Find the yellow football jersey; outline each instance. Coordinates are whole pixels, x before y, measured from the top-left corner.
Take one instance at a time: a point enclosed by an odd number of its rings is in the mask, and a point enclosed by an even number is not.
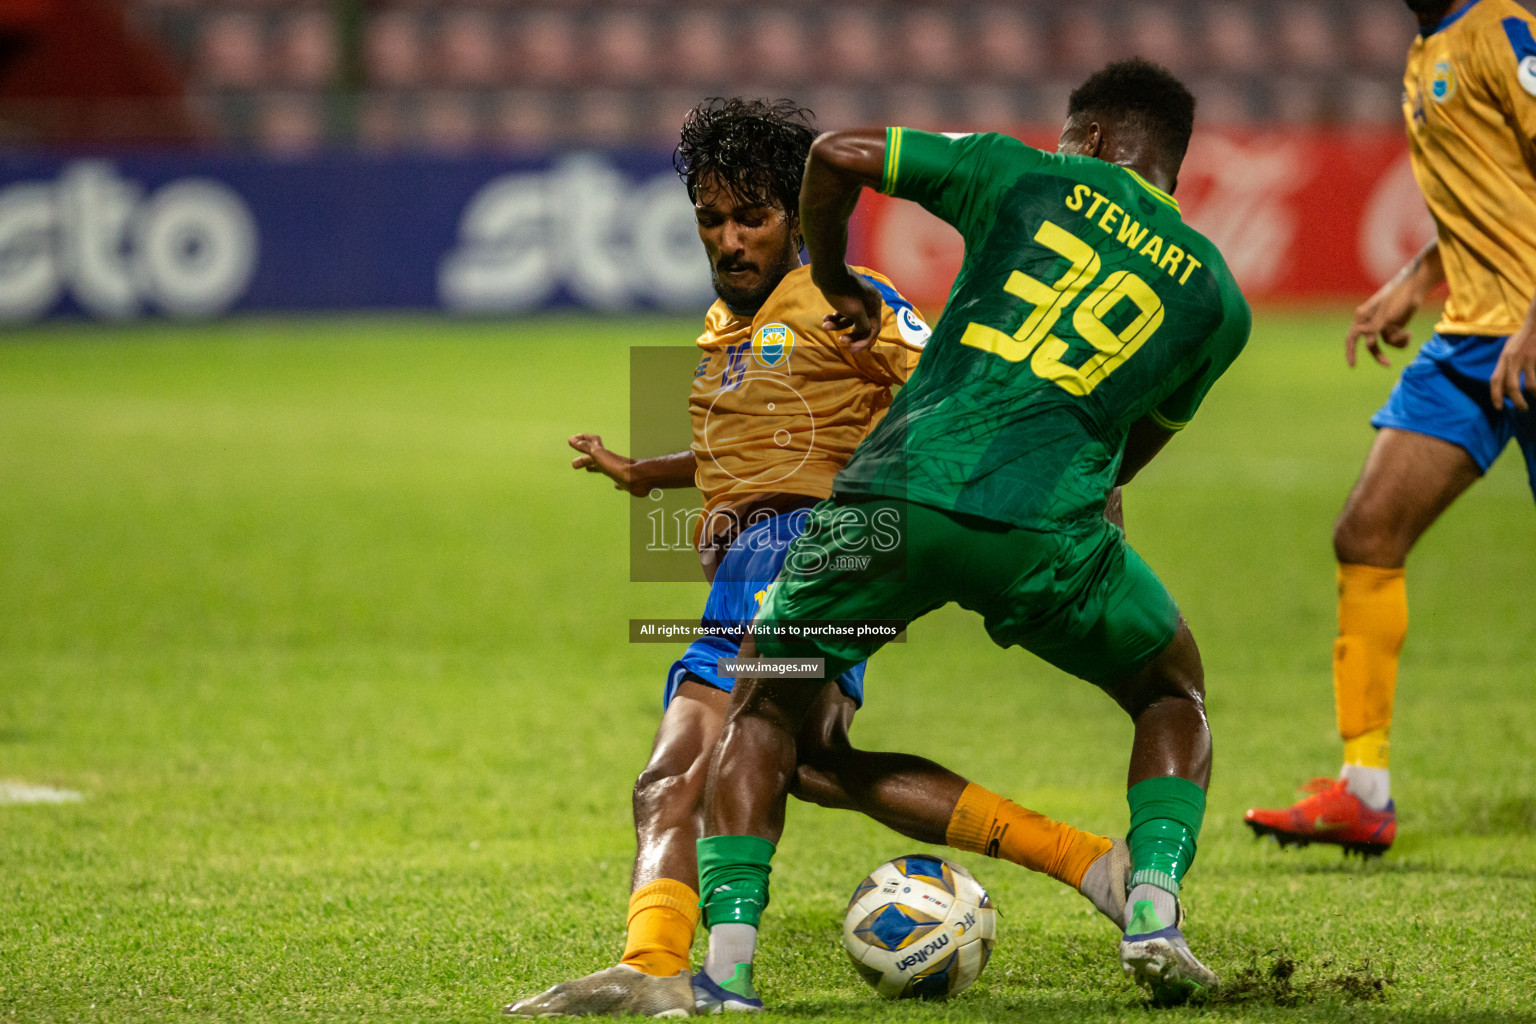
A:
[[[892,388],[906,382],[931,331],[885,277],[861,268],[854,268],[879,289],[885,302],[879,339],[862,352],[852,353],[845,342],[822,328],[822,319],[832,311],[811,280],[809,267],[803,266],[788,273],[753,317],[737,316],[720,300],[706,314],[706,329],[697,341],[704,354],[696,369],[690,400],[697,483],[709,512],[741,508],[764,494],[792,494],[820,498],[830,496],[833,478],[890,405]]]
[[[1536,293],[1536,93],[1536,47],[1530,14],[1514,0],[1476,0],[1413,41],[1406,66],[1404,102],[1413,171],[1438,227],[1439,246],[1450,292],[1437,330],[1457,334],[1505,335],[1518,329]]]

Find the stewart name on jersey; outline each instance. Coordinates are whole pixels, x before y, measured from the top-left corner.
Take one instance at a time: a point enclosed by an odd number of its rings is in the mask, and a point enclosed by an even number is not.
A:
[[[1101,515],[1120,465],[1128,428],[1144,415],[1169,431],[1184,427],[1213,383],[1245,346],[1251,320],[1249,309],[1215,246],[1183,223],[1176,200],[1125,168],[1092,158],[1045,153],[997,133],[951,136],[889,128],[883,192],[919,203],[957,228],[965,241],[965,259],[919,369],[834,484],[837,496],[888,495],[1024,528],[1057,529]]]

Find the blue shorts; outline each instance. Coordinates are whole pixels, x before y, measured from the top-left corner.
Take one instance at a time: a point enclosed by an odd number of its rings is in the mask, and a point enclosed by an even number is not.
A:
[[[1485,474],[1512,438],[1522,450],[1532,491],[1536,495],[1536,414],[1518,411],[1508,399],[1501,410],[1493,407],[1488,385],[1507,336],[1444,335],[1437,332],[1424,345],[1405,369],[1384,406],[1371,420],[1373,427],[1401,429],[1441,439],[1462,447]]]
[[[669,704],[682,682],[689,678],[728,693],[733,689],[735,679],[716,675],[717,660],[737,656],[740,640],[739,626],[754,620],[769,584],[776,578],[793,540],[803,531],[811,513],[807,508],[773,516],[744,530],[733,542],[719,566],[708,595],[702,621],[705,626],[731,633],[727,636],[710,635],[693,642],[668,672],[663,705]],[[839,689],[858,705],[862,706],[865,662],[859,662],[836,679]]]

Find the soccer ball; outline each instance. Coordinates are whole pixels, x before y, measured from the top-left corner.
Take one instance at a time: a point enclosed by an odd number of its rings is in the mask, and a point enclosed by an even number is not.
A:
[[[882,996],[895,999],[908,998],[943,999],[962,991],[976,980],[988,960],[994,943],[995,912],[987,893],[965,868],[948,860],[926,854],[913,854],[882,864],[860,882],[848,904],[843,931],[843,945],[859,974]]]

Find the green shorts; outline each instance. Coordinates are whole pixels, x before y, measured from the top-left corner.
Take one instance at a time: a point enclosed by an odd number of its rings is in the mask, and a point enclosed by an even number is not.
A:
[[[1126,542],[1122,531],[1102,518],[1071,532],[1045,532],[1023,529],[891,498],[844,504],[822,501],[793,545],[757,616],[764,627],[826,621],[913,620],[951,601],[982,615],[989,635],[1001,647],[1019,645],[1065,671],[1101,686],[1118,682],[1137,672],[1168,645],[1179,626],[1178,607],[1159,579]],[[759,631],[756,646],[767,657],[825,658],[826,678],[835,678],[882,646],[885,639],[795,639],[780,628]]]

